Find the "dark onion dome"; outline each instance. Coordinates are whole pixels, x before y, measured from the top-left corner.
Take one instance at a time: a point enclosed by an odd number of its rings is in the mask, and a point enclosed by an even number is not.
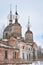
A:
[[[12,24],[10,25],[9,25],[4,29],[4,33],[6,31],[11,31]]]
[[[29,33],[33,34],[32,33],[32,31],[30,29],[30,22],[28,20],[28,24],[26,34]]]
[[[14,26],[20,26],[20,27],[22,26],[18,23],[14,23],[9,25],[4,29],[4,33],[6,31],[11,31],[11,27]]]
[[[15,14],[18,15],[17,11],[16,10]]]
[[[27,29],[26,34],[29,33],[33,34],[32,33],[32,31],[28,30]]]

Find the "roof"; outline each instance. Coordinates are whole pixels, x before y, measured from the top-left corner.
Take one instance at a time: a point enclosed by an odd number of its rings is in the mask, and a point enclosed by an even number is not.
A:
[[[12,26],[21,26],[20,23],[16,22],[18,23],[15,22]]]
[[[14,46],[15,47],[13,47],[0,43],[0,48],[3,47],[4,48],[8,48],[18,50],[20,50]]]
[[[28,30],[27,29],[26,34],[29,33],[33,34],[32,33],[32,31]]]
[[[12,24],[8,25],[4,30],[5,31],[10,31],[12,26]]]
[[[9,40],[7,39],[2,39],[2,41],[6,41],[5,42]]]
[[[4,29],[4,33],[6,31],[11,31],[11,27],[14,26],[22,26],[18,23],[12,23],[14,24],[10,24]]]

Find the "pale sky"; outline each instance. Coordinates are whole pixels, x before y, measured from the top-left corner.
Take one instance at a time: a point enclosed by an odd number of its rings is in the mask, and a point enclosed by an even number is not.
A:
[[[10,4],[12,4],[12,11],[14,16],[15,12],[15,7],[17,4],[17,8],[19,16],[19,22],[22,26],[22,33],[24,37],[26,35],[24,35],[27,29],[28,16],[30,16],[30,26],[31,24],[30,29],[32,30],[33,34],[33,38],[34,40],[37,44],[38,45],[42,47],[43,47],[43,0],[0,0],[0,38],[1,36],[2,32],[1,34],[2,29],[4,29],[7,24],[8,26],[8,22],[9,22],[7,18],[7,17],[9,13],[10,8]]]

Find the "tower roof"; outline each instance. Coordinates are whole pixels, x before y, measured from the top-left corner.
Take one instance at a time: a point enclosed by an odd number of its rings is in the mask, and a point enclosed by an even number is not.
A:
[[[12,5],[10,3],[10,12],[8,16],[9,22],[9,24],[12,24],[13,20],[12,8]]]
[[[33,32],[29,30],[29,32],[27,29],[26,34],[28,33],[32,33]]]
[[[28,24],[27,29],[29,32],[30,28],[30,15],[28,19]]]
[[[17,26],[21,26],[19,22],[18,24],[18,14],[17,10],[17,6],[16,4],[15,15],[15,23],[12,25]]]
[[[17,6],[16,4],[15,16],[15,23],[18,23],[18,14],[17,10]]]
[[[16,4],[16,9],[15,14],[18,15],[17,10],[17,6]]]
[[[11,31],[11,29],[12,25],[8,25],[4,30],[4,32],[7,31]]]
[[[28,33],[32,33],[32,31],[30,29],[30,15],[28,19],[28,24],[26,34]]]

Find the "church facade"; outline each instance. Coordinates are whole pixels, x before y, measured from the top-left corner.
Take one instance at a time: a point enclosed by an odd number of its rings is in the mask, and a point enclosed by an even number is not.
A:
[[[3,37],[4,38],[0,39],[0,64],[7,65],[17,65],[18,64],[19,65],[32,63],[33,61],[37,60],[37,44],[34,42],[33,37],[33,32],[31,31],[29,25],[29,21],[28,24],[27,31],[25,32],[25,36],[23,39],[22,34],[22,27],[20,23],[18,21],[18,13],[16,9],[15,14],[15,21],[13,24],[13,18],[12,11],[10,8],[10,14],[9,21],[9,25],[6,25],[8,26],[4,29],[3,33]]]

